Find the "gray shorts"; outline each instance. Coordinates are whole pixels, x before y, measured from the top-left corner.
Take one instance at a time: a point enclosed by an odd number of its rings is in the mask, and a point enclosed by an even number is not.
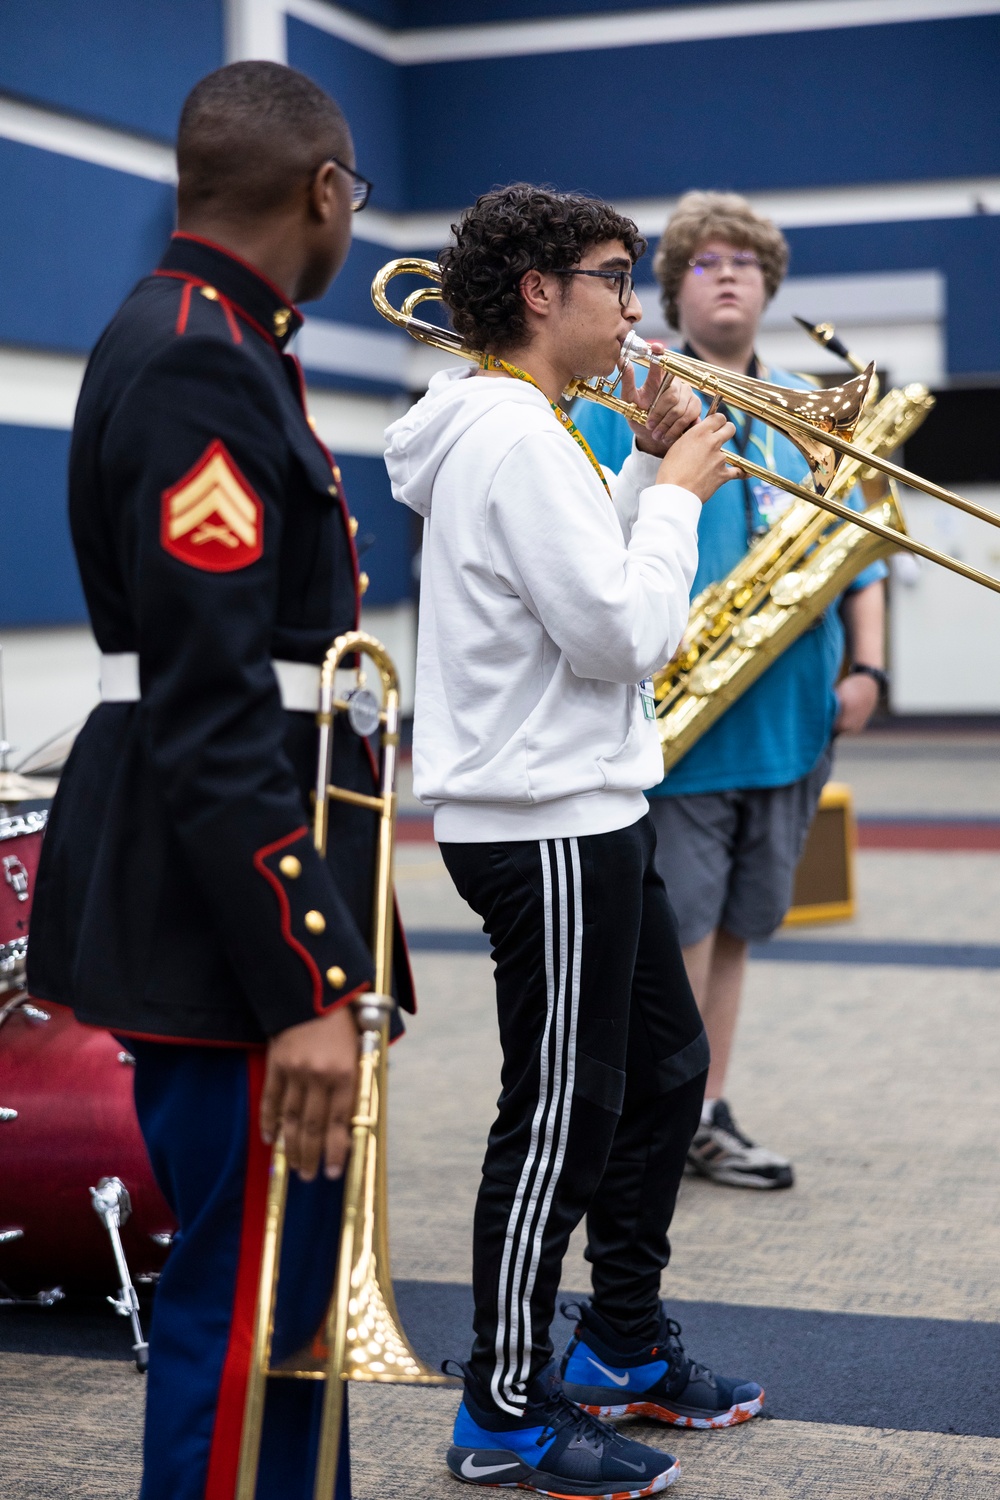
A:
[[[780,925],[791,903],[795,872],[830,766],[833,748],[827,748],[813,772],[788,786],[649,799],[650,814],[657,836],[656,865],[663,878],[678,921],[681,945],[687,948],[720,926],[737,938],[748,941],[769,937]]]

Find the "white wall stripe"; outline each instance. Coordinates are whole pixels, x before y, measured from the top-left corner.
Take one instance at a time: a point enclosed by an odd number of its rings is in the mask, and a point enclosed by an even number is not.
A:
[[[999,0],[749,0],[745,3],[709,5],[575,17],[394,31],[365,20],[339,6],[320,0],[241,0],[254,12],[281,7],[286,13],[388,61],[405,66],[454,61],[663,44],[972,17],[1000,13]]]
[[[904,182],[890,182],[829,188],[810,188],[772,192],[746,192],[746,196],[755,208],[785,228],[812,227],[860,223],[878,223],[974,216],[978,214],[1000,212],[1000,176],[989,176]],[[658,237],[677,202],[676,196],[657,198],[616,200],[616,208],[633,218],[645,235]]]
[[[176,165],[173,147],[142,137],[0,96],[0,137],[164,183],[175,183]]]
[[[50,354],[0,347],[0,422],[13,425],[67,430],[71,428],[86,361],[83,357]]]
[[[812,188],[747,194],[756,208],[787,228],[959,217],[1000,212],[1000,175],[912,182],[894,182],[823,189]],[[168,145],[0,96],[0,137],[166,184],[176,182],[174,151]],[[461,211],[460,207],[446,211],[398,213],[369,209],[354,218],[352,227],[356,238],[399,251],[437,250],[449,241],[451,226]],[[677,199],[673,197],[619,200],[615,206],[635,219],[644,234],[657,237]]]
[[[871,184],[829,188],[807,188],[745,194],[757,210],[787,229],[967,217],[983,213],[1000,213],[1000,175]],[[354,223],[356,235],[403,252],[437,251],[451,240],[451,225],[460,216],[460,207],[441,212],[388,213],[368,210]],[[677,201],[676,195],[641,199],[617,199],[614,206],[634,219],[643,234],[652,239],[658,238]]]
[[[0,424],[69,430],[71,426],[86,363],[85,358],[0,347]],[[384,428],[403,412],[408,404],[405,399],[329,391],[313,387],[307,393],[308,403],[322,440],[338,454],[381,458],[384,450]]]

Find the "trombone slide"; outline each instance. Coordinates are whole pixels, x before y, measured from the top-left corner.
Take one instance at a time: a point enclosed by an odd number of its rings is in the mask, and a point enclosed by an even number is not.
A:
[[[340,635],[327,653],[321,673],[316,803],[313,830],[315,848],[325,854],[328,832],[330,799],[363,806],[379,814],[373,909],[374,989],[352,1002],[359,1031],[358,1093],[351,1123],[351,1150],[345,1177],[341,1228],[333,1291],[324,1324],[310,1344],[276,1366],[271,1359],[289,1166],[281,1133],[272,1153],[254,1337],[245,1403],[235,1500],[255,1500],[267,1381],[271,1377],[325,1381],[314,1485],[314,1500],[333,1500],[340,1453],[345,1380],[447,1385],[448,1378],[431,1370],[413,1351],[402,1330],[393,1292],[388,1243],[386,1108],[394,909],[392,883],[396,812],[395,774],[399,735],[399,690],[395,666],[383,644],[361,631]],[[375,663],[382,680],[380,787],[375,797],[330,785],[335,712],[350,711],[350,701],[334,699],[335,674],[344,656],[363,653]]]

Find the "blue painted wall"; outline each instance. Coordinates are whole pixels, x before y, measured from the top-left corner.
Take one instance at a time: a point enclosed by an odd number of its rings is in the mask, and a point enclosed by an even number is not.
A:
[[[72,624],[87,617],[70,539],[66,510],[66,478],[70,433],[40,428],[0,425],[0,536],[5,561],[0,602],[0,623],[11,625]]]
[[[70,434],[64,431],[0,424],[0,537],[6,562],[0,599],[0,625],[25,626],[78,623],[87,618],[70,539],[67,516],[66,483]],[[361,563],[372,579],[367,602],[386,605],[411,596],[411,513],[391,499],[381,459],[346,455],[339,458],[349,505],[359,521],[358,540],[365,548]]]
[[[1000,371],[1000,299],[994,294],[1000,263],[1000,215],[985,215],[966,218],[790,230],[786,233],[791,247],[791,273],[795,275],[832,275],[889,270],[937,268],[943,272],[947,280],[946,329],[947,368],[952,376],[990,374]]]
[[[359,521],[358,539],[361,568],[369,574],[371,584],[364,602],[374,605],[392,604],[412,596],[415,588],[411,565],[414,514],[392,499],[382,458],[342,455],[338,460],[350,509]]]
[[[403,176],[404,122],[401,113],[401,70],[392,64],[292,18],[287,19],[288,62],[311,76],[336,98],[350,122],[355,145],[358,170],[373,183],[372,205],[391,210],[405,207],[407,194]]]
[[[173,191],[169,186],[0,139],[0,215],[3,225],[0,247],[0,342],[87,353],[112,314],[136,281],[156,265],[173,227]]]
[[[517,179],[551,182],[612,198],[661,196],[681,192],[695,183],[740,191],[954,177],[1000,171],[1000,110],[997,106],[1000,16],[974,19],[550,55],[435,64],[403,69],[410,208],[447,209],[466,202],[494,183]]]
[[[376,182],[372,205],[387,210],[452,210],[494,183],[524,177],[620,198],[670,195],[694,185],[757,190],[1000,174],[1000,111],[996,106],[1000,16],[774,36],[396,68],[295,19],[288,23],[289,59],[337,95],[353,124],[360,170]],[[129,288],[155,264],[173,224],[172,193],[156,183],[0,139],[0,344],[86,353]],[[222,0],[46,0],[40,5],[0,0],[0,92],[169,141],[187,89],[223,59]],[[965,219],[791,230],[793,275],[940,268],[947,280],[947,358],[952,375],[997,375],[1000,364],[1000,215]],[[0,426],[0,543],[19,560],[0,597],[0,623],[42,623],[82,618],[82,603],[65,522],[66,433]],[[369,601],[385,604],[412,594],[410,517],[391,500],[380,460],[347,456],[340,461],[362,536],[375,538],[363,562],[372,579]],[[347,0],[349,9],[389,27],[433,26],[715,3],[711,0],[476,0]],[[324,299],[306,310],[332,321],[385,330],[368,297],[371,276],[396,251],[357,239],[342,276]],[[360,391],[393,389],[392,384],[309,371],[314,384]]]
[[[196,79],[224,63],[222,0],[74,0],[4,0],[0,7],[0,89],[54,108],[172,141],[182,101]]]

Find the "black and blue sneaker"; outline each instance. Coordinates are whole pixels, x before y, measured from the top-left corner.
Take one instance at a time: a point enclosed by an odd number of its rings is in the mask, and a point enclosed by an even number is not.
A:
[[[557,1500],[569,1500],[573,1497],[602,1497],[606,1500],[634,1500],[660,1492],[679,1478],[680,1466],[672,1455],[625,1438],[568,1401],[562,1393],[554,1361],[531,1382],[523,1419],[514,1419],[499,1411],[468,1367],[463,1367],[466,1389],[455,1420],[453,1443],[447,1455],[448,1468],[458,1478],[474,1484],[524,1488]]]
[[[732,1426],[752,1418],[763,1408],[764,1392],[759,1384],[720,1376],[687,1357],[679,1338],[681,1327],[663,1312],[656,1342],[628,1348],[588,1303],[566,1303],[561,1307],[565,1315],[578,1317],[576,1329],[561,1362],[564,1394],[586,1412],[600,1418],[643,1416],[685,1428],[710,1429]]]

